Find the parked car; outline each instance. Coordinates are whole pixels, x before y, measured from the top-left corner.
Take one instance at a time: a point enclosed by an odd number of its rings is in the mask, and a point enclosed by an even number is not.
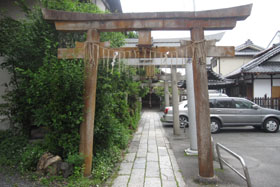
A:
[[[188,100],[184,100],[179,103],[179,118],[180,126],[181,128],[186,127],[188,127],[188,116],[187,118],[188,112]],[[164,114],[163,119],[162,117],[163,121],[164,121],[168,123],[173,123],[173,107],[171,106],[167,106],[169,107],[165,107]]]
[[[280,115],[280,111],[261,107],[254,103],[248,100],[243,98],[233,97],[210,97],[209,100],[210,113],[211,125],[211,133],[218,133],[221,128],[225,127],[248,126],[252,126],[258,129],[263,129],[267,132],[273,133],[278,131],[279,129]],[[188,119],[188,108],[185,104],[183,111],[179,109],[180,125],[184,118]],[[173,121],[173,112],[167,106],[163,119],[170,122]]]
[[[188,127],[188,100],[184,100],[179,103],[179,117],[180,127],[182,128],[184,127]],[[173,123],[173,107],[171,106],[167,106],[169,107],[165,107],[164,115],[162,120],[168,123]],[[229,97],[226,94],[217,92],[214,93],[210,93],[209,91],[209,98],[216,97]]]

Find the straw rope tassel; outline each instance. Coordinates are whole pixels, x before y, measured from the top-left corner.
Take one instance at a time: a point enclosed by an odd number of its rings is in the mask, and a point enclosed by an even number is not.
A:
[[[107,73],[109,70],[109,61],[110,51],[111,50],[107,49],[107,65],[106,63],[107,67]]]
[[[100,58],[99,54],[100,50],[99,45],[96,45],[97,49],[97,59],[96,57],[97,61],[96,63],[99,63],[99,56]]]
[[[154,77],[156,74],[156,65],[154,63]],[[154,53],[154,56],[153,60],[156,59],[156,52],[152,52]]]
[[[102,55],[102,60],[103,70],[105,66],[105,62],[107,62],[103,59],[105,59],[105,54],[104,50],[106,49],[102,48],[102,53],[103,57]]]
[[[121,64],[120,59],[121,54],[122,53],[118,52],[118,56],[119,54],[118,59],[118,64],[119,74],[120,72],[121,68],[120,70],[121,66],[120,68],[121,65],[120,62]]]

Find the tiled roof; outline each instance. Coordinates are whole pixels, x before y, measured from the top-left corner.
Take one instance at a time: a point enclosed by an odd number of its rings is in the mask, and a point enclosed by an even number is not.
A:
[[[208,81],[208,85],[224,85],[233,84],[234,82],[235,81],[231,79],[227,79],[221,75],[220,75],[213,71],[211,67],[209,66],[207,66]]]
[[[260,51],[264,50],[264,48],[254,44],[251,40],[247,40],[244,44],[238,45],[240,46],[235,47],[235,51],[238,52],[243,52],[241,51],[247,48],[250,48],[256,50],[256,51]]]
[[[261,55],[257,57],[248,63],[242,66],[238,69],[231,73],[226,76],[227,78],[233,77],[243,72],[244,73],[278,73],[280,68],[280,66],[276,64],[269,64],[265,65],[264,63],[271,58],[280,53],[280,46],[279,44],[272,47],[265,52],[261,53]]]
[[[270,64],[261,66],[257,66],[247,71],[246,73],[269,73],[267,74],[274,73],[280,73],[280,62],[278,63]]]
[[[210,66],[207,66],[208,85],[209,87],[214,88],[218,88],[216,87],[222,88],[226,86],[227,85],[233,84],[234,82],[234,80],[232,79],[227,79],[220,75],[214,72]],[[178,82],[178,87],[181,88],[186,88],[186,80],[183,80]]]

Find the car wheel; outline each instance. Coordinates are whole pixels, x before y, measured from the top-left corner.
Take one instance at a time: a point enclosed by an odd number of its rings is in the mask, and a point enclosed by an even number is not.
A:
[[[273,118],[269,118],[265,120],[264,124],[264,128],[266,132],[273,133],[277,132],[279,128],[279,121]]]
[[[221,127],[221,123],[218,119],[212,118],[211,121],[211,125],[210,123],[211,129],[211,133],[214,134],[219,132]]]
[[[179,116],[180,126],[180,128],[188,127],[188,118],[185,116]]]

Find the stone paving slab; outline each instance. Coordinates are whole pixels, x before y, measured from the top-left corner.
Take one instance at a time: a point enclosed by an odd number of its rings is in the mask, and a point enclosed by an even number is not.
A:
[[[134,162],[136,155],[136,153],[127,153],[123,161],[124,162]]]
[[[138,129],[134,136],[123,161],[120,166],[120,168],[117,176],[112,183],[114,187],[174,187],[185,187],[186,185],[181,174],[177,163],[171,147],[168,141],[163,132],[162,125],[158,113],[154,111],[144,111],[144,113],[142,114]]]
[[[121,176],[121,175],[117,177],[114,181],[112,187],[122,187],[127,186],[128,181],[130,176],[129,175],[125,176]]]
[[[119,173],[121,175],[127,175],[125,174],[129,175],[131,172],[131,168],[132,170],[133,163],[131,163],[123,162],[122,164],[121,162]]]
[[[158,162],[154,162],[148,161],[147,164],[146,173],[146,177],[160,177],[159,164]]]
[[[144,186],[145,174],[145,169],[133,169],[131,175],[130,180],[128,184],[129,187],[131,186],[132,187]]]
[[[161,187],[161,182],[160,178],[146,178],[145,183],[145,185],[143,186],[148,187]]]

